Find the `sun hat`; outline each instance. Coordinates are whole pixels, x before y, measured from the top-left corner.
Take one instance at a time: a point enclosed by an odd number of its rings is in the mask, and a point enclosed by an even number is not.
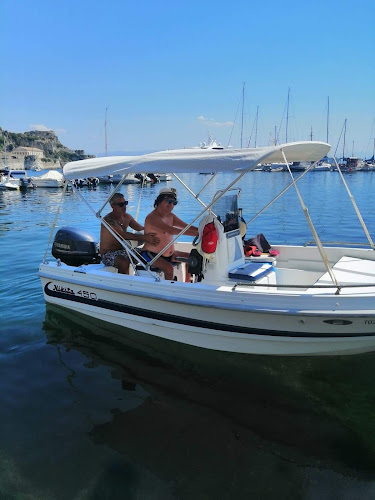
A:
[[[176,197],[177,197],[177,192],[176,188],[162,188],[159,193],[159,195],[170,195]]]

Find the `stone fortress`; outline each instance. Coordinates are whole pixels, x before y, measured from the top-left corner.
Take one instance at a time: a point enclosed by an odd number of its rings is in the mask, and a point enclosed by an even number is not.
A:
[[[42,170],[47,169],[61,169],[66,162],[93,157],[85,154],[84,150],[71,150],[62,144],[59,140],[54,131],[31,131],[23,133],[17,133],[6,131],[0,128],[0,143],[1,167],[7,166],[10,169]]]

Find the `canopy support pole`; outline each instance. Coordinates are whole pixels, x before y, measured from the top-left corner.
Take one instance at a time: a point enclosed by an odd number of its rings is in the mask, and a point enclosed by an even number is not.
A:
[[[308,209],[304,203],[303,199],[297,186],[290,168],[289,164],[287,160],[283,149],[281,149],[282,156],[286,164],[291,177],[293,181],[294,186],[302,208],[315,241],[326,268],[330,276],[333,283],[337,286],[339,291],[339,285],[334,274],[325,251],[311,219],[309,214]]]
[[[334,161],[340,175],[349,197],[353,205],[355,211],[364,231],[367,238],[372,249],[375,250],[375,246],[369,233],[366,225],[359,210],[354,198],[345,180],[340,167],[339,166],[335,156],[333,157]]]
[[[199,194],[202,192],[205,186],[204,186],[198,194],[195,194],[189,187],[177,174],[173,173],[173,175],[184,187],[202,206],[206,207],[207,205],[199,198]]]
[[[206,203],[205,203],[199,198],[199,194],[206,188],[210,181],[208,181],[204,187],[200,190],[198,194],[195,194],[184,181],[182,181],[177,174],[173,173],[174,177],[184,186],[186,190],[192,194],[192,195],[202,206],[207,207]],[[215,175],[211,177],[211,181],[216,175],[215,173]],[[216,213],[212,212],[215,217],[216,217]]]
[[[47,264],[47,259],[46,261],[47,256],[47,252],[48,252],[52,237],[54,231],[57,223],[57,221],[62,203],[65,194],[67,190],[68,183],[65,179],[64,183],[64,187],[60,202],[52,225],[51,230],[49,237],[49,238],[43,259],[43,264]]]
[[[208,181],[197,194],[196,197],[200,197],[199,196],[212,181],[217,175],[217,171],[216,174],[215,172]]]
[[[287,186],[274,198],[267,204],[256,214],[246,223],[247,226],[251,223],[260,215],[267,209],[279,198],[286,192],[297,182],[310,170],[315,167],[315,166],[318,162],[319,161],[315,161],[311,166],[302,173]]]

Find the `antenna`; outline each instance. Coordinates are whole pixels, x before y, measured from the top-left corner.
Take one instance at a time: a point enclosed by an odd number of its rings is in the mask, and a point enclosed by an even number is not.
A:
[[[327,122],[326,139],[327,144],[329,141],[329,114],[330,108],[329,95],[327,98]]]
[[[241,128],[240,145],[241,149],[243,146],[243,131],[244,113],[244,102],[245,82],[243,83],[242,94],[242,111]]]
[[[289,112],[289,108],[290,90],[290,86],[288,89],[287,103],[287,107],[286,124],[286,144],[288,141],[288,130]]]
[[[256,149],[257,145],[257,134],[258,124],[258,120],[259,104],[257,107],[256,116],[256,120],[255,137],[255,142],[254,146]]]
[[[107,115],[108,107],[106,107],[105,112],[105,155],[108,156],[107,143]]]
[[[343,145],[343,160],[344,162],[345,154],[345,147],[346,133],[346,129],[347,119],[345,119],[344,124],[344,128]]]

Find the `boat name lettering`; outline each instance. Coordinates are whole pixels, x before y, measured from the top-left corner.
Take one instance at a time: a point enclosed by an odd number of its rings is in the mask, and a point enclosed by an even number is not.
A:
[[[373,320],[365,320],[365,324],[375,324],[375,319]]]
[[[71,288],[67,287],[60,286],[55,284],[53,290],[56,291],[63,293],[72,294],[70,295],[75,295],[75,293]]]
[[[84,298],[88,298],[94,300],[98,300],[97,297],[96,293],[92,292],[89,292],[85,290],[81,290],[77,292],[77,295],[79,295]]]

